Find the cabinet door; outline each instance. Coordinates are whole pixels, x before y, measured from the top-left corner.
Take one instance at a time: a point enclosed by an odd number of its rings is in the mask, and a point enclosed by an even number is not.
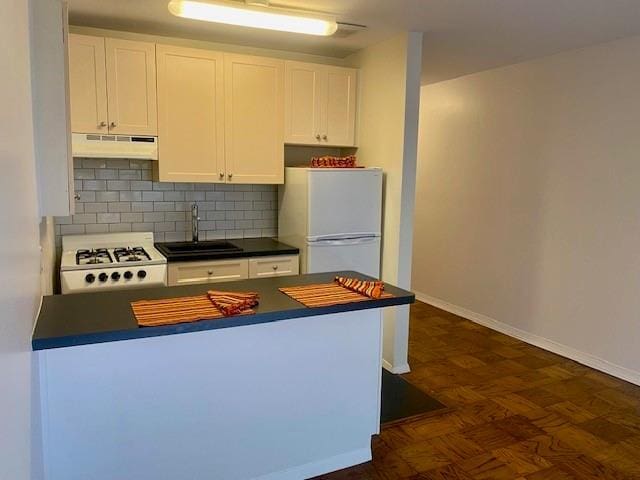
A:
[[[281,276],[298,275],[299,271],[299,257],[296,255],[292,256],[282,256],[260,257],[249,259],[249,278],[257,278]]]
[[[155,50],[155,44],[142,42],[107,38],[105,42],[109,133],[129,135],[157,135],[156,65]]]
[[[107,124],[107,99],[104,38],[99,37],[69,34],[69,76],[71,123],[72,132],[97,134],[108,133]]]
[[[191,182],[223,182],[225,177],[224,160],[224,92],[223,57],[221,53],[209,51],[161,45],[156,46],[157,63],[159,160],[158,164],[159,180],[164,181]]]
[[[334,146],[354,146],[355,137],[356,84],[357,80],[357,70],[348,68],[335,67],[329,66],[326,71],[325,92],[323,106],[323,121],[324,131],[322,137],[326,144]]]
[[[320,96],[323,89],[321,85],[325,67],[321,65],[287,61],[285,65],[285,143],[310,145],[322,143],[323,130],[321,126],[321,101]]]
[[[248,263],[247,259],[228,259],[230,260],[211,261],[170,263],[168,267],[168,282],[169,286],[210,283],[248,279]]]
[[[225,55],[225,153],[228,183],[278,184],[284,181],[284,61],[274,59],[236,55]]]

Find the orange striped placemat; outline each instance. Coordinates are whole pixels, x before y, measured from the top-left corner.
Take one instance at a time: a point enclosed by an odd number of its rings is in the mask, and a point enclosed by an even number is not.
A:
[[[333,282],[331,283],[307,285],[301,286],[280,288],[279,290],[305,306],[311,308],[337,305],[374,300],[374,299],[350,290]],[[394,296],[383,291],[381,298],[389,298]]]
[[[208,294],[203,295],[155,300],[143,300],[130,303],[139,326],[147,327],[152,326],[169,325],[192,322],[202,320],[217,319],[224,318],[223,314],[212,302]],[[254,310],[246,309],[236,315],[242,315],[255,314]]]

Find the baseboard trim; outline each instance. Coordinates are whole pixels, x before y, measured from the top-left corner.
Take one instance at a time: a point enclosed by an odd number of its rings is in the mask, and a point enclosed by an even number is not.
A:
[[[440,299],[423,293],[415,292],[416,299],[479,324],[487,327],[548,351],[568,358],[584,365],[637,385],[640,385],[640,372],[623,367],[596,356],[557,342],[517,328],[487,316],[450,303]]]
[[[299,480],[305,478],[311,478],[367,462],[372,459],[371,448],[363,448],[325,459],[294,467],[283,471],[275,472],[255,478],[254,480]]]
[[[410,372],[410,368],[408,363],[405,363],[394,367],[391,363],[384,359],[383,358],[382,363],[383,368],[391,373],[396,374],[403,374],[408,373]]]

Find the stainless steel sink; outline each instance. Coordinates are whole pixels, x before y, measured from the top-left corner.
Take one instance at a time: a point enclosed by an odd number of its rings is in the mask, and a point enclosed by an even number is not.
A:
[[[162,243],[156,246],[162,251],[163,250],[170,255],[203,254],[236,252],[240,252],[243,250],[230,242],[222,240],[217,240],[213,241],[185,242]]]

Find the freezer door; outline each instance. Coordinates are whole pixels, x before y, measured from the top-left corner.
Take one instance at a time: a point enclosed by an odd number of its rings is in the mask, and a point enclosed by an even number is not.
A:
[[[369,169],[309,169],[308,230],[308,240],[312,240],[365,236],[379,236],[381,227],[382,191],[382,170],[378,168]]]
[[[307,273],[314,273],[343,270],[353,270],[376,278],[380,277],[380,237],[363,238],[312,242],[307,243]]]

